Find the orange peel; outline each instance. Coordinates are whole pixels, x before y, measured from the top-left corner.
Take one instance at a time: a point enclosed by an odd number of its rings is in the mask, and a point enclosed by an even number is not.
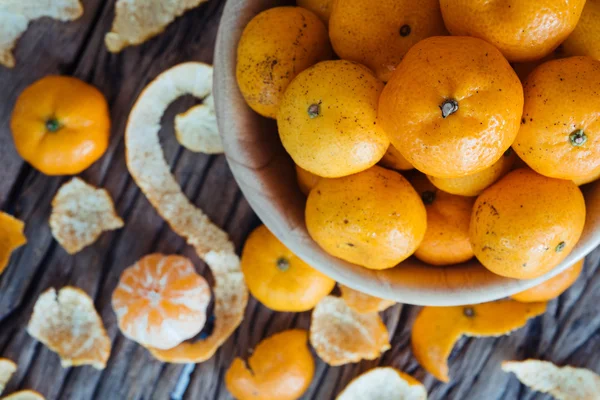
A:
[[[162,361],[177,363],[198,363],[210,358],[221,345],[232,334],[242,321],[248,299],[248,290],[241,271],[239,258],[235,253],[233,244],[226,233],[214,224],[210,220],[203,212],[189,201],[172,175],[169,166],[165,160],[158,136],[162,116],[169,104],[181,96],[189,94],[201,99],[209,95],[212,89],[212,67],[199,62],[191,62],[178,65],[164,72],[146,87],[136,102],[130,114],[125,135],[127,154],[127,165],[132,177],[155,209],[169,224],[175,232],[186,239],[187,243],[194,247],[197,254],[210,267],[215,283],[213,290],[215,305],[214,311],[215,325],[213,332],[207,339],[195,342],[185,342],[170,350],[151,349],[151,354]]]
[[[112,296],[112,305],[117,317],[119,328],[124,335],[146,347],[154,347],[160,349],[170,349],[195,336],[202,330],[206,321],[206,310],[210,302],[211,295],[209,285],[203,277],[197,274],[192,262],[185,257],[172,255],[152,254],[141,259],[122,273],[119,283]]]
[[[381,312],[397,303],[394,301],[380,298],[369,295],[340,284],[338,284],[340,288],[342,298],[349,307],[360,313],[364,313]]]
[[[35,391],[31,390],[22,390],[2,398],[2,400],[45,400],[45,397],[43,396],[39,393]]]
[[[48,1],[43,4],[31,3],[20,0],[3,0],[0,4],[0,64],[10,68],[15,67],[15,59],[12,51],[15,46],[17,41],[27,29],[30,22],[43,17],[48,17],[65,22],[74,20],[80,17],[83,13],[83,8],[79,0],[62,0]]]
[[[536,391],[551,394],[556,400],[589,400],[598,399],[600,392],[600,376],[590,370],[581,368],[575,368],[570,366],[558,367],[549,361],[531,360],[521,361],[506,361],[502,363],[502,370],[506,372],[513,372],[522,383]]]
[[[15,218],[10,215],[0,211],[0,276],[8,265],[12,252],[28,242],[23,232],[25,226],[23,222]]]
[[[340,394],[336,398],[336,400],[363,400],[367,399],[376,400],[427,400],[427,392],[423,384],[411,376],[391,367],[379,367],[367,371],[352,380]]]
[[[489,337],[506,335],[519,328],[523,327],[529,319],[544,313],[546,309],[546,302],[532,303],[522,303],[512,300],[503,300],[494,302],[473,305],[449,307],[425,307],[421,310],[414,323],[411,336],[413,354],[422,367],[439,380],[445,382],[449,382],[447,360],[455,343],[464,335],[475,337]]]
[[[50,225],[53,236],[64,249],[70,254],[75,254],[96,241],[103,232],[118,229],[124,226],[123,220],[116,214],[113,201],[108,192],[103,189],[98,189],[78,178],[74,178],[68,182],[62,185],[52,201],[52,210],[50,218]]]
[[[225,376],[225,384],[228,390],[237,400],[294,400],[300,398],[309,386],[314,375],[315,363],[311,352],[308,346],[308,332],[300,329],[292,329],[275,334],[260,342],[252,353],[247,363],[240,358],[234,359]]]
[[[159,34],[178,17],[182,15],[187,11],[193,9],[208,0],[117,0],[115,7],[115,16],[111,30],[105,37],[105,42],[107,49],[111,52],[116,53],[129,46],[138,45]]]
[[[41,294],[35,304],[32,316],[27,327],[28,333],[59,355],[63,367],[90,365],[97,369],[104,369],[111,352],[111,342],[106,332],[101,319],[94,307],[93,300],[83,291],[77,287],[65,286],[57,293],[54,288],[50,288]]]
[[[313,309],[310,330],[310,341],[316,352],[323,361],[332,366],[337,366],[360,361],[364,359],[369,360],[376,359],[391,347],[388,332],[378,313],[358,313],[348,306],[340,297],[327,296]]]
[[[11,360],[4,358],[0,358],[0,395],[1,395],[6,386],[17,369],[17,365]]]
[[[214,106],[214,100],[211,94],[204,99],[203,104],[196,105],[184,113],[177,115],[175,119],[175,129],[176,137],[179,143],[190,151],[208,154],[220,154],[224,152],[223,145],[219,134]]]

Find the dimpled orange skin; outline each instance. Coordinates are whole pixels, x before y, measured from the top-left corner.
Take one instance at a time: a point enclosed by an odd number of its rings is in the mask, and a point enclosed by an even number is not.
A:
[[[312,309],[320,300],[331,292],[337,282],[308,265],[294,254],[270,232],[266,226],[261,225],[252,232],[245,243],[241,259],[241,268],[249,289],[253,296],[270,309],[283,312],[300,312]]]
[[[579,180],[600,174],[600,61],[587,57],[572,57],[550,61],[536,68],[529,76],[524,84],[525,104],[521,126],[513,147],[520,157],[533,169],[543,175],[562,179]],[[583,132],[586,140],[582,143],[575,143],[577,132]]]
[[[473,258],[474,254],[469,239],[469,228],[471,213],[475,199],[446,193],[438,189],[429,182],[426,177],[422,176],[411,179],[411,183],[424,202],[427,214],[427,229],[424,238],[414,254],[419,260],[432,265],[441,266],[461,263]]]
[[[314,375],[315,366],[313,357],[307,345],[308,331],[297,329],[292,329],[275,334],[259,343],[250,357],[247,364],[240,358],[236,358],[229,368],[225,376],[225,383],[229,392],[238,400],[294,400],[300,398],[309,386]]]
[[[297,5],[301,7],[305,8],[315,13],[323,22],[327,24],[330,17],[333,0],[297,0]]]
[[[285,148],[298,166],[318,176],[331,178],[345,176],[365,170],[374,165],[383,157],[389,145],[389,139],[376,122],[378,100],[384,85],[369,69],[357,63],[341,60],[318,63],[299,74],[289,86],[284,95],[277,119],[280,137]]]
[[[38,170],[47,175],[73,175],[82,172],[101,157],[108,147],[110,132],[110,119],[108,106],[106,100],[100,91],[91,85],[72,77],[56,76],[47,76],[37,81],[25,89],[18,98],[12,113],[10,124],[15,146],[19,155]]]
[[[453,35],[478,37],[496,46],[510,62],[516,62],[531,61],[542,58],[551,52],[564,41],[575,28],[584,7],[585,0],[541,0],[533,1],[511,0],[440,0],[442,15],[447,28]]]
[[[390,145],[388,149],[382,158],[379,163],[383,167],[396,170],[410,170],[415,169],[402,155],[393,145]]]
[[[600,59],[600,24],[597,23],[600,21],[600,0],[587,0],[584,7],[579,20],[575,29],[567,39],[562,43],[561,47],[565,54],[573,56],[577,55],[582,56],[590,56],[596,59]]]
[[[384,89],[380,99],[378,121],[394,145],[411,164],[425,174],[443,178],[453,178],[473,174],[493,165],[511,145],[518,131],[523,104],[523,93],[522,86],[515,72],[497,49],[482,40],[468,37],[433,37],[420,42],[409,50]],[[459,108],[452,112],[454,104]]]
[[[237,51],[236,75],[239,88],[248,105],[256,112],[266,117],[276,118],[281,99],[286,88],[296,75],[313,64],[331,58],[331,48],[326,27],[320,19],[312,12],[300,7],[276,7],[260,13],[250,21],[242,33]]]
[[[309,195],[306,206],[306,223],[310,236],[329,254],[355,264],[371,269],[379,270],[393,267],[411,255],[419,245],[424,237],[427,225],[427,218],[425,208],[419,196],[406,179],[396,172],[376,166],[357,174],[337,179],[321,179]]]
[[[508,174],[498,182],[487,189],[478,197],[474,206],[470,226],[470,239],[475,255],[486,268],[499,275],[519,279],[532,279],[547,273],[560,263],[572,250],[580,238],[584,226],[586,212],[584,198],[579,188],[571,181],[550,178],[540,175],[529,169],[518,169]]]
[[[540,284],[529,289],[511,296],[515,300],[522,302],[532,302],[547,301],[555,298],[559,296],[569,288],[577,279],[581,273],[585,261],[582,259],[567,269],[550,279]]]
[[[381,80],[388,81],[397,66],[410,47],[426,37],[448,35],[444,25],[438,0],[334,0],[329,23],[329,31],[331,42],[335,51],[341,58],[361,63],[372,69]]]
[[[321,177],[318,176],[307,171],[296,165],[295,167],[296,171],[297,181],[301,191],[307,196],[318,181]]]
[[[474,174],[456,178],[438,178],[431,176],[427,176],[431,183],[439,189],[449,193],[461,196],[477,196],[486,188],[494,183],[509,172],[514,164],[517,157],[512,149],[508,149],[498,161],[491,166],[481,171]]]

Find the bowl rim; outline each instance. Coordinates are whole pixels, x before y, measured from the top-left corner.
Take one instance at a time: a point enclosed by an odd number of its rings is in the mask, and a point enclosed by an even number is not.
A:
[[[213,90],[217,119],[226,157],[233,175],[251,207],[266,226],[293,252],[310,265],[344,285],[367,294],[407,304],[434,306],[455,306],[480,303],[500,299],[530,288],[560,273],[595,249],[600,243],[600,182],[584,187],[586,202],[586,224],[581,239],[573,251],[555,269],[540,277],[530,280],[518,280],[495,275],[482,266],[476,259],[456,266],[440,267],[428,266],[412,257],[392,269],[379,271],[371,270],[338,259],[324,252],[309,236],[304,223],[303,212],[304,199],[297,186],[293,164],[277,139],[273,140],[275,124],[253,112],[246,104],[238,88],[235,73],[237,45],[243,29],[249,20],[263,10],[282,4],[279,0],[257,0],[247,1],[227,0],[219,27],[215,49]]]

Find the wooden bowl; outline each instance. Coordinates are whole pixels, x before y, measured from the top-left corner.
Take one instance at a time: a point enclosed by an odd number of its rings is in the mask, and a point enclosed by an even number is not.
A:
[[[235,178],[250,204],[263,222],[284,244],[309,264],[342,284],[371,295],[409,304],[445,306],[471,304],[495,300],[508,296],[538,284],[562,271],[586,255],[600,244],[600,183],[584,187],[587,207],[587,219],[583,236],[574,251],[554,270],[539,278],[527,281],[505,278],[491,273],[475,260],[464,264],[446,267],[430,266],[412,258],[391,269],[380,271],[370,270],[341,260],[327,254],[309,237],[304,221],[305,198],[298,189],[293,163],[284,150],[279,140],[275,121],[266,119],[253,112],[246,104],[237,86],[235,72],[237,44],[244,27],[259,12],[283,4],[276,0],[229,0],[226,4],[220,26],[216,45],[214,91],[218,121],[227,159]]]

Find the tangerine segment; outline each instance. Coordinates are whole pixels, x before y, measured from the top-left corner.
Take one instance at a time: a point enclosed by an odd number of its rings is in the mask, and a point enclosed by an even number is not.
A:
[[[69,254],[74,254],[95,242],[104,231],[114,230],[123,227],[124,221],[116,214],[112,199],[107,191],[103,189],[98,189],[78,178],[74,178],[68,182],[62,185],[52,201],[52,210],[50,218],[50,225],[53,236]]]
[[[159,34],[172,22],[187,11],[194,8],[208,0],[172,0],[168,1],[158,0],[117,0],[115,7],[115,16],[111,30],[105,37],[105,44],[109,51],[115,53],[119,52],[124,48],[128,46],[141,44],[150,38]]]
[[[424,307],[415,320],[411,334],[412,348],[414,355],[423,368],[438,379],[444,382],[449,382],[447,360],[455,343],[462,335],[478,337],[502,336],[524,326],[530,318],[543,314],[546,309],[546,303],[522,303],[512,300],[500,301],[467,306],[445,307]]]
[[[265,225],[261,225],[252,232],[248,238],[244,247],[241,260],[241,268],[250,291],[262,304],[275,311],[290,312],[300,312],[310,310],[324,297],[329,294],[335,285],[335,281],[306,263],[293,253],[269,231]]]
[[[17,365],[11,360],[3,358],[0,358],[0,395],[1,395],[6,386],[17,369]]]
[[[528,77],[524,85],[525,100],[521,127],[512,147],[526,163],[537,172],[548,177],[571,180],[584,180],[600,174],[600,116],[597,111],[600,107],[600,61],[587,57],[572,57],[546,62],[535,69]]]
[[[314,375],[315,363],[307,344],[308,332],[299,328],[278,333],[260,342],[257,346],[247,362],[239,358],[234,359],[225,376],[225,383],[228,390],[238,400],[294,400],[300,398],[309,386]]]
[[[44,396],[37,392],[32,390],[23,390],[11,394],[7,396],[2,398],[2,400],[45,400]]]
[[[360,313],[366,313],[381,312],[397,303],[392,300],[383,299],[366,294],[341,284],[339,284],[342,298],[350,308]]]
[[[59,290],[58,295],[54,288],[50,288],[41,294],[35,304],[31,318],[27,327],[28,333],[59,355],[63,367],[90,365],[97,369],[104,369],[111,352],[111,342],[106,332],[101,319],[94,307],[93,300],[83,291],[77,287],[66,286]]]
[[[112,296],[112,306],[117,316],[119,328],[125,336],[147,347],[153,347],[161,349],[169,349],[198,334],[202,329],[206,321],[206,311],[211,295],[209,286],[205,279],[196,273],[194,266],[189,259],[179,256],[168,256],[161,254],[151,254],[141,259],[122,273],[119,283]]]
[[[25,225],[23,222],[15,218],[10,215],[0,211],[0,276],[7,266],[12,252],[21,246],[27,243],[27,240],[23,232]]]
[[[201,362],[211,357],[221,344],[229,337],[242,321],[248,297],[248,293],[240,267],[239,259],[235,253],[233,244],[226,233],[211,222],[205,214],[188,200],[170,171],[163,154],[158,136],[161,118],[169,104],[182,95],[190,94],[203,99],[211,93],[212,81],[212,68],[205,64],[192,62],[178,65],[164,72],[145,88],[133,108],[129,117],[125,137],[127,153],[127,166],[132,176],[150,202],[176,233],[184,237],[211,269],[215,282],[213,290],[215,305],[214,314],[216,321],[212,335],[204,341],[193,343],[183,343],[171,350],[151,349],[152,354],[161,361],[186,363],[191,362]]]
[[[391,347],[388,336],[388,332],[378,313],[359,313],[350,308],[340,297],[327,296],[313,309],[310,330],[310,341],[316,352],[323,361],[332,366],[337,366],[357,362],[364,359],[371,360],[377,358]]]
[[[479,39],[468,37],[431,37],[418,43],[407,52],[381,94],[377,122],[389,136],[390,141],[415,168],[428,175],[444,178],[454,178],[476,173],[493,165],[511,145],[518,132],[523,106],[523,89],[518,77],[508,62],[495,47]]]
[[[514,300],[522,302],[532,302],[547,301],[555,298],[559,296],[569,288],[577,279],[581,273],[584,265],[584,259],[581,259],[570,267],[557,275],[538,285],[526,290],[511,296]]]
[[[427,392],[423,384],[411,376],[391,367],[378,367],[365,372],[352,380],[340,394],[335,398],[337,400],[427,400]]]
[[[530,359],[521,362],[515,361],[506,361],[502,363],[502,370],[506,372],[513,372],[522,383],[537,391],[550,394],[557,400],[590,400],[597,399],[600,392],[600,376],[590,370],[581,368],[575,368],[570,366],[558,367],[550,362]]]
[[[178,363],[198,363],[209,359],[216,351],[229,337],[241,323],[248,298],[248,293],[243,274],[240,270],[240,260],[235,254],[227,253],[209,252],[204,259],[211,270],[215,283],[213,288],[215,325],[212,334],[208,338],[194,342],[186,341],[170,350],[149,349],[152,355],[163,362]]]

